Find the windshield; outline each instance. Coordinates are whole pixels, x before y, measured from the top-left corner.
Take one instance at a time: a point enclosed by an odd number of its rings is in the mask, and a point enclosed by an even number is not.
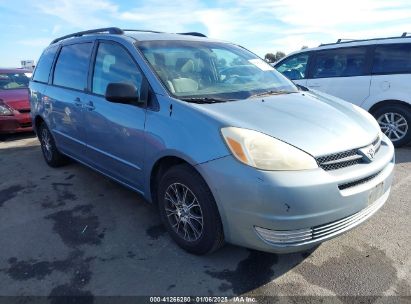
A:
[[[252,53],[240,47],[226,43],[203,42],[193,41],[142,41],[137,45],[170,93],[177,98],[184,99],[214,98],[228,100],[244,99],[254,95],[268,93],[283,93],[298,92],[293,83],[283,76],[267,63]]]
[[[0,71],[0,90],[6,90],[17,89],[28,88],[29,81],[29,77],[25,74],[29,74],[27,73],[1,73]]]

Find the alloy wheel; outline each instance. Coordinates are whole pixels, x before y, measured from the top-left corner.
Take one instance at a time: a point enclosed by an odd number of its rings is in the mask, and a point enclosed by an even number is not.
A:
[[[49,131],[45,128],[43,128],[41,132],[41,147],[44,154],[47,160],[50,161],[52,158],[52,152],[51,139]]]
[[[174,183],[169,185],[165,193],[165,210],[167,218],[172,228],[177,235],[187,241],[192,242],[197,241],[202,236],[204,223],[202,210],[197,198],[191,190],[186,185],[179,183]]]
[[[408,124],[406,118],[400,114],[392,112],[388,112],[381,115],[377,120],[383,133],[393,142],[398,141],[404,138],[408,131]]]

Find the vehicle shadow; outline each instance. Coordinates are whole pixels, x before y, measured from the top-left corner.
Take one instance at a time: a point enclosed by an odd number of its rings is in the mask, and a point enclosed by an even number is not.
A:
[[[407,163],[411,162],[411,145],[408,145],[401,148],[397,148],[395,149],[396,163]]]
[[[36,136],[34,132],[22,132],[22,133],[4,134],[0,134],[0,142],[8,142],[25,139],[37,137]]]
[[[8,178],[0,182],[0,210],[2,214],[0,224],[0,238],[3,244],[0,254],[0,295],[20,295],[23,287],[25,294],[49,296],[64,295],[113,296],[117,295],[134,296],[188,295],[193,296],[221,295],[230,296],[246,293],[258,295],[260,288],[289,271],[306,259],[315,249],[302,253],[280,255],[256,251],[229,245],[210,255],[200,256],[191,255],[177,247],[161,224],[156,208],[149,204],[138,194],[75,162],[61,168],[51,169],[43,162],[39,145],[0,149],[0,166]]]

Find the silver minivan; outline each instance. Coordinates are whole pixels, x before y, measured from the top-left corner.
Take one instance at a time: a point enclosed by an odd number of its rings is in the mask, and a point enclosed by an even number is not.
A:
[[[76,33],[54,40],[41,56],[30,84],[30,96],[33,125],[39,138],[45,162],[53,167],[64,165],[71,158],[142,194],[146,200],[158,206],[163,223],[174,240],[184,249],[195,254],[204,254],[217,249],[227,242],[264,251],[285,252],[304,250],[347,231],[366,220],[382,207],[390,193],[394,164],[394,149],[392,143],[380,130],[377,122],[369,113],[354,105],[338,99],[300,90],[289,80],[253,53],[235,44],[209,39],[198,33],[175,34],[107,28]]]

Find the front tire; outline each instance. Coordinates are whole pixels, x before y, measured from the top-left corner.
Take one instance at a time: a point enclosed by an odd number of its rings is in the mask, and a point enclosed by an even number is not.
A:
[[[222,246],[224,242],[223,228],[217,207],[213,196],[206,183],[200,175],[193,168],[186,164],[182,164],[173,167],[167,171],[161,179],[158,191],[158,195],[159,209],[162,221],[173,239],[180,247],[189,252],[195,254],[200,255],[212,252],[216,250]]]
[[[38,136],[43,154],[43,156],[47,164],[51,167],[60,167],[67,164],[69,159],[64,155],[59,152],[57,148],[53,137],[46,124],[44,122],[39,125],[38,131]]]
[[[380,126],[382,131],[392,142],[395,147],[400,147],[410,142],[411,140],[411,110],[407,107],[399,104],[397,105],[387,105],[380,108],[373,113],[373,114]]]

